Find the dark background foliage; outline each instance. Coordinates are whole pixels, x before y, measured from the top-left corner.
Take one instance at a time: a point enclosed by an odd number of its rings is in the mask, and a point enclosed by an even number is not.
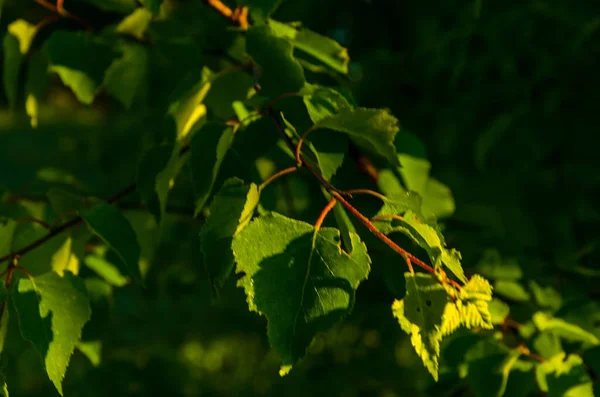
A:
[[[561,313],[600,338],[598,298],[600,195],[598,108],[600,101],[600,4],[596,1],[433,1],[291,0],[283,2],[272,18],[286,22],[299,21],[312,30],[333,37],[350,50],[351,80],[342,82],[361,106],[389,108],[404,128],[424,142],[402,149],[429,158],[434,176],[449,186],[456,201],[456,213],[442,221],[447,242],[462,252],[465,269],[471,273],[491,248],[520,266],[525,288],[530,280],[558,290],[564,301]],[[189,170],[184,170],[169,203],[168,227],[146,273],[146,288],[134,284],[112,289],[99,284],[93,294],[93,318],[84,330],[84,340],[103,340],[102,361],[96,368],[77,350],[65,379],[65,396],[325,395],[350,396],[468,396],[477,393],[476,382],[448,373],[435,386],[392,316],[389,305],[398,292],[376,272],[360,287],[352,317],[315,341],[305,359],[286,377],[277,376],[279,361],[269,348],[263,318],[248,312],[243,292],[230,279],[217,301],[213,300],[196,242],[201,221],[191,219],[193,200],[188,187]],[[166,108],[168,95],[186,72],[206,65],[221,70],[235,54],[234,32],[228,29],[229,22],[199,1],[170,2],[181,9],[167,22],[154,25],[155,48],[140,97],[146,105],[127,110],[103,91],[91,107],[84,107],[54,78],[41,106],[39,129],[31,129],[22,105],[9,109],[5,90],[0,95],[0,189],[5,189],[0,215],[13,217],[25,210],[13,197],[26,196],[29,207],[43,212],[43,198],[50,185],[63,184],[105,198],[135,180],[136,166],[144,144],[161,131],[154,110]],[[15,396],[55,396],[34,351],[24,344],[8,346],[1,365]],[[242,71],[221,82],[224,87],[206,99],[210,116],[223,120],[230,118],[224,105],[244,93],[254,82]],[[122,19],[117,0],[114,10],[98,10],[92,1],[66,1],[64,6],[99,30]],[[0,33],[17,17],[36,23],[51,14],[32,1],[6,0],[0,21]],[[324,201],[302,204],[317,187],[292,179],[289,195],[295,195],[301,216],[314,220]],[[510,289],[503,294],[516,321],[526,321],[534,310],[529,291],[525,299]],[[131,220],[144,224],[148,217],[136,207],[140,199],[132,196],[122,204]],[[53,30],[78,28],[73,21],[54,21],[33,44],[40,46]],[[533,391],[536,387],[532,376],[519,383],[511,378],[508,386]],[[344,175],[351,181],[363,178],[351,166]],[[163,38],[179,37],[185,45],[175,46]],[[94,273],[82,265],[81,275],[93,279]],[[317,76],[324,83],[337,84],[335,78]],[[271,206],[283,212],[278,201],[273,197]],[[451,362],[453,353],[443,351],[442,356]]]

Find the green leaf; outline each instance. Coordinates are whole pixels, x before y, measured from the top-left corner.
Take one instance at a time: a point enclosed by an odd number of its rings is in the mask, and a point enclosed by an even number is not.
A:
[[[488,307],[491,317],[491,323],[498,325],[503,324],[506,318],[510,312],[510,307],[504,302],[496,298],[494,298],[489,302]]]
[[[52,271],[33,280],[19,279],[18,293],[12,295],[12,300],[19,317],[19,325],[24,338],[31,342],[41,356],[50,379],[62,396],[62,382],[76,343],[80,339],[83,326],[91,318],[91,311],[85,286],[82,280],[68,272],[62,277]]]
[[[71,88],[82,104],[91,105],[102,84],[106,70],[118,55],[106,42],[87,33],[58,30],[51,35],[46,44],[51,66],[50,70],[57,73],[65,85]]]
[[[86,342],[82,341],[78,341],[76,345],[77,349],[83,353],[90,361],[94,367],[99,367],[101,360],[102,341],[90,341]]]
[[[5,301],[8,296],[8,291],[6,288],[4,283],[0,283],[0,304],[1,304]]]
[[[89,255],[84,258],[84,262],[86,266],[92,270],[97,274],[103,278],[107,283],[113,286],[120,287],[124,286],[128,283],[128,279],[122,275],[117,266],[111,263],[101,256],[97,255]]]
[[[523,273],[517,261],[511,258],[502,258],[499,251],[495,249],[487,249],[478,263],[476,267],[478,272],[488,278],[493,279],[518,280],[522,277]]]
[[[79,213],[86,223],[90,231],[95,234],[111,247],[120,258],[126,266],[129,273],[136,279],[141,280],[141,275],[139,266],[140,252],[140,246],[138,242],[136,234],[131,225],[116,207],[106,204],[101,204],[93,208],[80,211]]]
[[[491,319],[491,315],[488,307],[489,303],[492,299],[492,288],[488,281],[478,274],[472,276],[466,285],[460,289],[459,299],[456,303],[461,314],[461,322],[465,327],[470,329],[475,327],[479,327],[487,329],[493,329],[493,325]]]
[[[556,334],[551,331],[542,331],[533,341],[533,347],[542,357],[546,359],[550,359],[554,356],[564,351],[560,339]]]
[[[540,307],[545,308],[549,308],[553,310],[557,310],[561,307],[562,303],[562,299],[560,295],[556,290],[549,286],[547,287],[541,287],[539,284],[532,280],[529,280],[529,287],[532,292],[536,302]]]
[[[273,213],[255,220],[233,239],[233,249],[238,273],[245,273],[237,284],[245,289],[249,308],[266,316],[268,320],[268,334],[271,345],[283,361],[282,375],[305,354],[307,348],[317,333],[328,329],[349,313],[353,306],[356,290],[361,281],[366,279],[370,270],[370,260],[365,247],[356,234],[351,234],[352,253],[348,254],[340,249],[340,231],[332,228],[322,228],[316,233],[312,225]]]
[[[220,124],[211,122],[204,125],[192,138],[190,152],[190,164],[192,175],[192,182],[196,199],[195,204],[195,217],[199,214],[209,198],[223,160],[233,141],[235,133],[233,128]]]
[[[138,39],[139,40],[143,40],[146,31],[149,25],[152,18],[152,13],[148,9],[139,7],[129,15],[122,20],[117,26],[115,30],[118,33],[130,35]]]
[[[215,75],[207,67],[203,67],[199,75],[193,74],[182,80],[176,90],[171,96],[171,102],[168,113],[173,117],[176,123],[177,135],[177,141],[181,142],[185,138],[189,135],[193,127],[196,127],[199,120],[206,115],[206,107],[203,103],[211,88]]]
[[[175,150],[175,145],[167,144],[155,146],[146,151],[141,158],[137,168],[136,187],[141,197],[143,202],[147,204],[150,213],[154,215],[160,225],[166,204],[167,197],[170,187],[170,183],[164,180],[173,179],[168,177],[175,173],[180,166],[178,162],[171,160]],[[165,176],[159,179],[162,172]]]
[[[424,222],[412,211],[409,210],[404,213],[404,216],[399,216],[392,221],[392,228],[387,232],[400,232],[411,238],[414,242],[427,251],[431,261],[436,267],[442,264],[448,268],[460,281],[467,282],[461,263],[461,255],[457,250],[446,248],[446,245],[440,232]],[[408,201],[409,205],[413,205],[414,201]]]
[[[521,284],[515,281],[500,279],[495,282],[494,287],[496,293],[508,299],[519,302],[525,302],[530,300],[530,295]]]
[[[3,77],[4,89],[10,106],[14,109],[18,101],[19,76],[23,59],[28,52],[37,30],[35,26],[22,19],[18,19],[9,25],[3,43],[3,56],[4,60],[3,67]]]
[[[488,303],[491,299],[492,289],[488,282],[479,275],[474,275],[465,286],[458,291],[451,287],[442,285],[437,277],[433,274],[417,273],[413,274],[406,272],[404,276],[406,281],[406,295],[404,299],[395,301],[392,307],[393,312],[403,330],[411,336],[411,343],[427,369],[437,382],[439,365],[440,345],[442,337],[451,334],[461,325],[469,329],[477,327],[492,329],[491,316],[488,309]],[[450,291],[454,300],[449,296]]]
[[[6,382],[6,380],[3,374],[0,371],[0,397],[9,397],[9,394]],[[1,10],[2,4],[0,4],[0,16],[1,14]]]
[[[303,100],[312,121],[315,123],[323,119],[336,114],[343,110],[352,110],[353,106],[348,101],[340,92],[331,88],[310,84],[306,84],[306,86],[300,90],[299,94],[303,97]]]
[[[319,34],[305,28],[296,29],[295,27],[270,19],[269,24],[277,36],[290,40],[295,47],[327,65],[336,71],[344,74],[348,74],[348,65],[350,60],[347,49],[343,47],[333,39]]]
[[[148,89],[148,51],[144,46],[127,42],[119,43],[118,47],[122,54],[122,57],[115,60],[106,71],[104,83],[107,92],[121,102],[126,109],[130,109],[137,98],[143,97]]]
[[[399,129],[397,119],[385,110],[360,108],[355,109],[342,109],[335,115],[321,119],[314,125],[314,129],[326,128],[349,135],[355,143],[367,149],[384,157],[393,165],[400,166],[398,158],[396,154],[394,143],[394,138]]]
[[[596,345],[600,344],[600,340],[593,334],[574,324],[568,323],[567,321],[557,318],[555,318],[548,314],[543,312],[536,312],[533,316],[533,322],[540,331],[550,331],[562,338],[569,341],[576,342],[581,342],[587,344]]]
[[[548,397],[561,397],[565,396],[578,397],[582,397],[593,396],[592,384],[583,364],[581,357],[577,355],[569,355],[567,358],[566,353],[562,352],[550,359],[538,365],[536,369],[536,378],[538,386],[540,390],[547,393]],[[575,393],[571,394],[574,388],[579,386],[584,388]]]
[[[406,285],[406,295],[404,299],[395,301],[392,307],[393,314],[397,319],[402,329],[411,336],[411,342],[417,354],[422,360],[425,366],[437,382],[438,376],[440,349],[440,343],[442,339],[442,325],[444,312],[448,298],[447,292],[437,279],[429,274],[418,273],[414,274],[405,273]]]
[[[233,237],[243,229],[249,222],[258,203],[259,197],[259,191],[255,184],[245,185],[241,179],[232,178],[227,180],[216,194],[210,208],[210,214],[200,232],[200,247],[204,256],[204,262],[215,289],[222,287],[234,268],[234,257],[232,249]]]
[[[263,25],[251,27],[246,34],[246,50],[258,66],[260,76],[259,80],[261,88],[261,95],[273,98],[284,93],[297,92],[304,86],[305,82],[304,72],[301,66],[293,56],[293,46],[288,40],[277,37],[271,28]]]
[[[140,0],[141,4],[152,12],[152,14],[157,15],[160,11],[161,5],[163,1],[164,0]]]

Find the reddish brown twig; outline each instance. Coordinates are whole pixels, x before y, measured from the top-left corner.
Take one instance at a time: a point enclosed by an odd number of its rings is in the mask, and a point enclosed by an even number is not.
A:
[[[47,0],[33,0],[37,3],[48,10],[57,14],[62,17],[70,19],[82,25],[87,29],[90,30],[92,29],[91,25],[79,18],[73,15],[67,11],[64,7],[64,0],[57,0],[57,4],[55,5],[51,3]],[[46,23],[42,22],[42,26]]]
[[[322,224],[328,213],[332,210],[335,205],[337,201],[336,198],[332,198],[329,202],[324,208],[321,213],[315,224],[315,232],[316,232],[321,229]]]
[[[260,185],[259,190],[260,191],[261,191],[272,182],[280,177],[298,170],[298,167],[294,166],[293,166],[286,168],[277,172],[269,177]]]
[[[233,10],[219,0],[206,0],[206,3],[217,11],[226,18],[230,20],[233,24],[239,26],[243,29],[248,29],[249,25],[248,20],[248,7],[239,7]]]

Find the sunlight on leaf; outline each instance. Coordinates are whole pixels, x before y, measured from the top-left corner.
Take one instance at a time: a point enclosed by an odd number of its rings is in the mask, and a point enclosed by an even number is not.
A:
[[[244,274],[237,284],[245,290],[249,308],[266,316],[268,320],[268,334],[271,345],[282,360],[282,373],[289,371],[288,367],[294,364],[306,354],[306,350],[317,333],[329,329],[352,310],[356,290],[359,284],[367,278],[370,270],[370,260],[365,247],[356,234],[351,234],[353,247],[351,256],[340,249],[340,231],[332,228],[321,228],[315,236],[312,225],[273,213],[254,220],[240,233],[233,238],[233,249],[238,273]]]
[[[37,277],[32,281],[28,279],[19,279],[18,292],[12,296],[13,303],[19,318],[19,324],[23,336],[33,344],[42,358],[49,377],[59,393],[63,394],[62,383],[71,356],[75,348],[76,342],[80,339],[83,326],[91,317],[91,311],[85,286],[82,280],[66,271],[62,278],[53,271],[44,275]]]

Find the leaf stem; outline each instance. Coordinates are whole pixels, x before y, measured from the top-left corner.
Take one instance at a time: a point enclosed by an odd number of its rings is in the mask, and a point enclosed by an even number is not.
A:
[[[361,194],[370,195],[378,198],[382,200],[382,201],[386,201],[387,197],[384,195],[375,191],[368,189],[351,189],[349,190],[345,190],[345,192],[352,195],[355,194]]]
[[[76,217],[57,227],[52,229],[44,236],[34,241],[28,245],[16,251],[2,257],[0,257],[0,264],[12,258],[26,254],[64,231],[80,223],[83,219],[79,216]],[[106,201],[110,204],[112,204],[135,191],[136,189],[136,184],[131,184]]]
[[[315,234],[321,227],[323,222],[327,215],[333,208],[337,202],[336,198],[334,196],[324,208],[320,214],[320,215],[315,224]]]
[[[406,259],[409,259],[413,263],[431,273],[435,272],[434,268],[428,265],[410,253],[399,246],[380,231],[361,213],[349,203],[337,192],[330,192],[334,197],[373,233],[378,238],[400,255]]]
[[[304,141],[310,133],[314,131],[314,126],[303,133],[298,142],[296,146],[295,153],[296,160],[298,164],[302,164],[301,157],[301,149]]]
[[[298,170],[298,167],[294,166],[293,166],[286,168],[275,173],[269,177],[259,186],[258,190],[261,191],[272,182],[280,177]]]

